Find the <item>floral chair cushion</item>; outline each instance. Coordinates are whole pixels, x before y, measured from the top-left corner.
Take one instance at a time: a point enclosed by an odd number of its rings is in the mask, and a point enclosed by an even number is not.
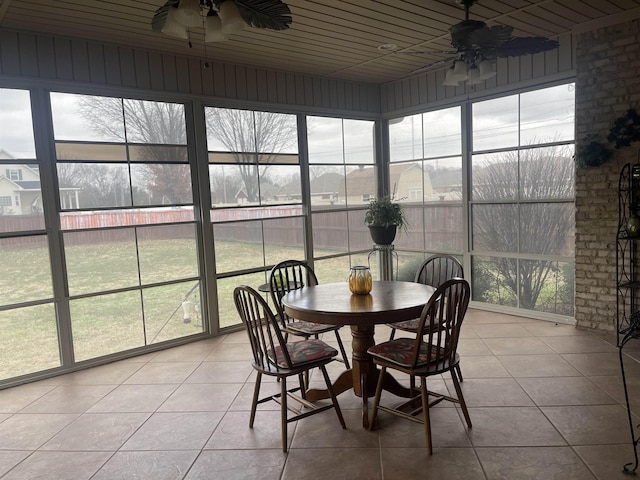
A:
[[[417,331],[419,324],[419,318],[414,319],[390,324],[389,324],[392,328],[396,328],[404,331],[415,332]]]
[[[301,365],[335,357],[339,352],[319,339],[310,339],[297,342],[290,342],[285,345],[287,349],[292,363],[291,367],[296,367]],[[275,357],[273,351],[268,352],[269,358],[277,364],[277,366],[284,368],[289,368],[281,347],[277,346],[275,349]]]
[[[368,349],[368,353],[372,355],[397,364],[404,367],[412,367],[413,351],[415,343],[415,339],[409,338],[399,338],[376,345]],[[422,343],[419,351],[417,366],[423,366],[436,359],[437,357],[442,355],[442,348],[433,348],[431,354],[431,358],[428,358],[428,344]]]
[[[288,323],[286,328],[291,331],[298,332],[305,334],[312,335],[325,332],[333,329],[333,326],[325,324],[316,323],[303,321],[294,321],[289,323]]]

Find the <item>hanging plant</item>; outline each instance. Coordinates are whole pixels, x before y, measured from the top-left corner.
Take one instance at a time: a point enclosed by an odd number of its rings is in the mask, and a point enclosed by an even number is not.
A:
[[[614,143],[614,147],[617,149],[621,147],[628,146],[633,142],[640,140],[640,116],[633,107],[627,111],[625,115],[616,119],[611,128],[607,140],[610,142]]]
[[[603,143],[599,141],[596,135],[590,134],[585,137],[580,143],[574,155],[574,158],[578,167],[582,168],[599,166],[603,164],[610,158],[612,151]]]

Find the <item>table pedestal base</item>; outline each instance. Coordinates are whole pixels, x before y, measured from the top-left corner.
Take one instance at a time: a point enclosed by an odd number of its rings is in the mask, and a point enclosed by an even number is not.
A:
[[[374,326],[351,326],[353,340],[352,347],[352,368],[341,373],[332,385],[336,396],[352,388],[356,395],[362,398],[362,422],[363,428],[369,428],[368,399],[374,396],[380,372],[374,363],[371,356],[367,353],[367,349],[374,345]],[[385,372],[383,384],[383,389],[401,397],[410,398],[418,394],[418,392],[412,391],[398,383],[393,376]],[[331,398],[327,389],[309,389],[306,394],[307,400],[314,402],[318,400]]]

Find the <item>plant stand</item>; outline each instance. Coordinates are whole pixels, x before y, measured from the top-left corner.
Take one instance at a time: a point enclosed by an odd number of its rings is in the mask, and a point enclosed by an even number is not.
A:
[[[395,252],[394,245],[379,245],[375,244],[368,255],[368,259],[369,269],[371,266],[371,256],[377,256],[379,269],[379,279],[385,281],[391,281],[398,277],[398,267],[399,261],[397,252]],[[395,276],[393,265],[395,259]]]

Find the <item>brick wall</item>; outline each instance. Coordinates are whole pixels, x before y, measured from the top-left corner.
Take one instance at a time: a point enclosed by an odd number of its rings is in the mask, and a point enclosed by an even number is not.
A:
[[[600,167],[580,169],[576,172],[576,239],[575,316],[578,326],[604,330],[614,330],[616,323],[616,233],[618,225],[618,198],[617,194],[619,175],[624,164],[637,161],[640,141],[629,146],[615,151],[609,161]],[[598,134],[604,141],[614,120],[632,107],[640,111],[640,21],[636,19],[629,22],[581,34],[576,39],[576,134],[577,144],[587,134]]]

